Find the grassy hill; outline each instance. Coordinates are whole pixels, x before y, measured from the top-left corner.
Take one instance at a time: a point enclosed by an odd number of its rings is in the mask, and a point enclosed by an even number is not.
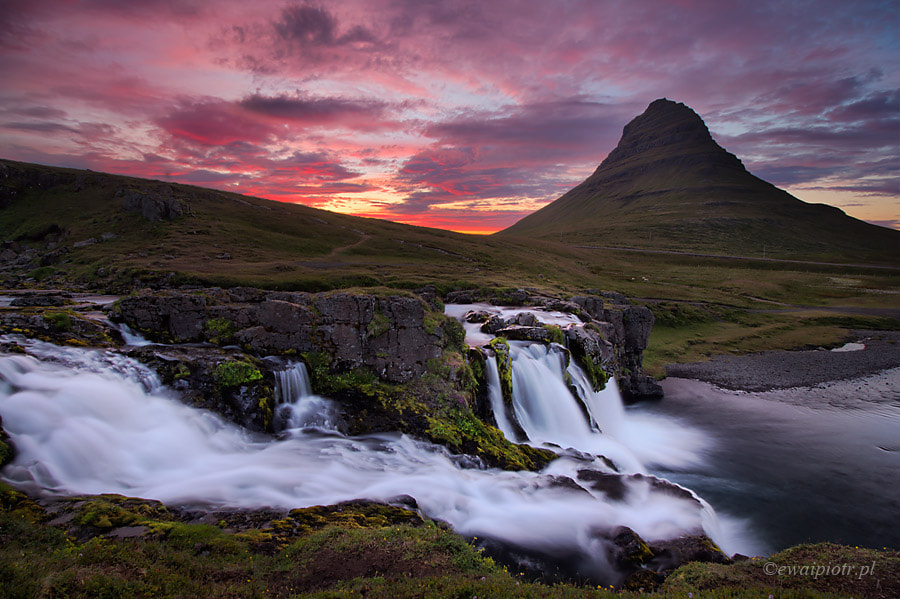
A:
[[[565,248],[547,248],[545,244],[525,244],[339,214],[312,208],[183,185],[105,174],[0,160],[0,235],[7,248],[31,248],[42,256],[25,274],[49,283],[54,279],[107,285],[116,281],[128,286],[135,275],[149,280],[174,271],[179,279],[224,286],[237,284],[313,291],[352,286],[409,288],[431,283],[462,286],[493,285],[566,286],[579,278],[565,266],[572,262]],[[125,210],[127,202],[139,203],[142,198],[176,208],[183,213],[149,221],[139,210]],[[9,257],[7,275],[20,274]]]
[[[498,234],[503,237],[528,236],[574,244],[630,247],[758,257],[900,265],[900,232],[860,221],[831,206],[806,203],[747,172],[740,160],[717,145],[700,117],[685,105],[663,99],[652,102],[645,112],[626,125],[620,143],[589,178],[552,203]]]
[[[549,239],[529,239],[512,236],[473,236],[364,218],[200,188],[128,177],[0,160],[0,286],[87,287],[121,294],[143,286],[193,284],[226,286],[241,285],[313,291],[343,288],[413,289],[432,284],[440,291],[480,287],[528,288],[563,297],[600,289],[618,291],[650,306],[658,318],[645,359],[650,372],[661,374],[664,363],[700,359],[713,354],[840,344],[854,328],[898,328],[897,298],[900,293],[900,269],[728,259],[672,254],[643,254],[618,250],[578,248]],[[151,221],[140,211],[124,209],[142,198],[168,218]]]

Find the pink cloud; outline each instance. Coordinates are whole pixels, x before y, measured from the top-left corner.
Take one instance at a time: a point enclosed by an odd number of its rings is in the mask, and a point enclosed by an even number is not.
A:
[[[897,7],[888,3],[850,3],[827,0],[796,4],[765,0],[725,3],[714,0],[666,1],[493,1],[345,0],[339,3],[206,1],[12,0],[0,16],[0,143],[10,158],[37,156],[140,175],[169,177],[315,204],[352,193],[358,203],[371,192],[371,214],[436,223],[463,223],[467,214],[483,223],[504,223],[511,215],[448,207],[464,200],[487,204],[521,200],[530,206],[552,199],[584,177],[613,149],[623,125],[654,99],[664,96],[688,103],[706,119],[717,139],[757,172],[780,184],[831,186],[884,195],[885,219],[900,218],[891,182],[898,179]]]

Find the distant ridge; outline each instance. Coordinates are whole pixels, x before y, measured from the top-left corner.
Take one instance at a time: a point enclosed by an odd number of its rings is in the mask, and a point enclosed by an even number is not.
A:
[[[831,206],[806,203],[748,172],[740,160],[717,144],[699,115],[683,104],[660,98],[625,126],[620,142],[590,177],[555,201],[497,234],[503,236],[528,236],[572,243],[752,256],[888,263],[897,263],[900,232],[860,221]]]

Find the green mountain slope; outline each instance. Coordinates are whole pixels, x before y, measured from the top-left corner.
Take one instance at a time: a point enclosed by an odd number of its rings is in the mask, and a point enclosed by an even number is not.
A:
[[[522,236],[542,238],[573,244],[586,244],[752,256],[831,261],[897,264],[900,232],[860,221],[831,206],[804,202],[749,173],[738,158],[721,148],[713,139],[701,118],[690,107],[661,98],[650,104],[646,111],[626,125],[619,144],[588,179],[549,205],[523,219],[497,235],[505,237]]]
[[[314,291],[354,286],[408,288],[431,284],[556,287],[583,278],[568,248],[546,243],[522,243],[357,217],[296,205],[189,186],[108,174],[0,160],[0,281],[10,286],[30,277],[46,284],[70,281],[129,289],[137,279],[156,282],[176,272],[173,283],[193,282],[218,285],[249,285]]]

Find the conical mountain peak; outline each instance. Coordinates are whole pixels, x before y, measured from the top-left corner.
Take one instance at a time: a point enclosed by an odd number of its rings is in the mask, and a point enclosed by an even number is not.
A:
[[[881,260],[888,247],[896,247],[898,232],[861,222],[830,206],[807,204],[748,172],[739,159],[715,142],[702,118],[688,106],[662,98],[655,101],[625,126],[619,143],[590,177],[555,201],[523,219],[499,234],[548,239],[580,244],[712,253],[740,256],[766,255],[792,258],[833,257]]]
[[[636,157],[641,163],[670,159],[674,156],[707,155],[700,161],[707,162],[711,160],[721,166],[744,168],[737,158],[727,152],[714,141],[705,123],[699,115],[686,105],[663,98],[652,102],[642,114],[636,117],[624,127],[623,134],[617,146],[600,165],[598,173],[606,167],[612,167],[631,162]]]

